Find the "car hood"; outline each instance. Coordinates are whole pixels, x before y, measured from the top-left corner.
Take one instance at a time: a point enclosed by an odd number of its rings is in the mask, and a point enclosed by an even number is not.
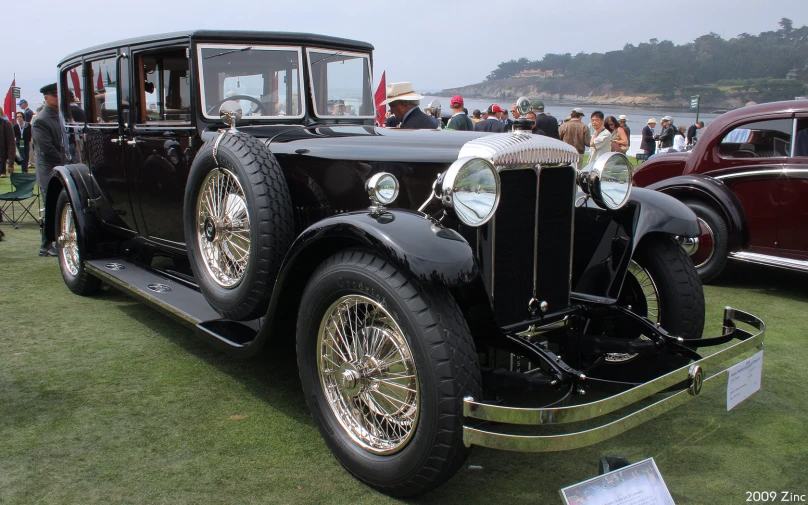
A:
[[[278,154],[300,154],[337,160],[354,160],[361,159],[398,162],[429,162],[450,163],[456,160],[460,150],[468,141],[491,134],[484,132],[451,131],[443,130],[407,130],[366,126],[315,126],[304,128],[294,128],[268,138],[266,142],[271,151]]]

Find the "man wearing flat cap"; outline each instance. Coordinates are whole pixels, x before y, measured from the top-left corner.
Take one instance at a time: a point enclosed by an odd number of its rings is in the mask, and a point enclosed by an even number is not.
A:
[[[415,92],[410,82],[389,83],[386,87],[386,98],[381,105],[388,105],[393,113],[400,121],[399,128],[406,129],[433,129],[438,127],[437,121],[423,112],[419,106],[423,96]]]
[[[54,167],[62,164],[63,142],[63,131],[58,106],[57,84],[53,83],[45,86],[40,89],[45,101],[45,106],[33,121],[33,136],[35,145],[36,179],[40,188],[41,200],[44,206],[46,199],[46,189]],[[51,242],[47,240],[44,227],[43,228],[39,256],[56,256],[56,252]]]
[[[584,114],[582,108],[573,108],[570,114],[570,120],[561,125],[559,129],[559,136],[562,141],[576,148],[579,154],[577,168],[581,170],[585,149],[591,142],[591,134],[588,127],[582,121]]]

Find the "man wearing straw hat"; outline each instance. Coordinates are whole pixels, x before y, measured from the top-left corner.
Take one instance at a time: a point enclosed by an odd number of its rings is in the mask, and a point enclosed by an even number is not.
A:
[[[647,156],[654,155],[656,148],[656,143],[654,137],[655,134],[654,129],[656,125],[656,118],[651,118],[647,121],[647,125],[643,127],[642,134],[642,141],[640,147]]]
[[[400,121],[399,128],[406,129],[432,129],[437,127],[437,121],[426,114],[419,107],[422,96],[414,91],[410,82],[389,83],[386,87],[386,99],[380,105],[389,105],[391,111]]]

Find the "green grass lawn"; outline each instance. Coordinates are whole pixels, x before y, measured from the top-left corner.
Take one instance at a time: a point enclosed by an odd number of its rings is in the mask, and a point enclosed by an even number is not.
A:
[[[70,294],[62,281],[55,258],[37,258],[38,228],[31,222],[16,230],[2,223],[6,236],[0,243],[0,504],[219,504],[315,503],[354,504],[426,503],[442,504],[495,503],[561,504],[557,489],[595,476],[599,456],[616,453],[635,461],[654,456],[677,505],[745,504],[748,491],[774,490],[808,494],[808,422],[807,367],[808,276],[754,267],[734,268],[722,282],[705,288],[708,306],[706,335],[719,335],[723,307],[728,304],[755,313],[768,323],[762,390],[728,413],[723,391],[713,391],[625,434],[586,449],[550,454],[519,454],[475,448],[465,467],[443,487],[416,500],[394,500],[371,490],[351,477],[330,454],[307,410],[291,352],[285,349],[261,361],[238,361],[212,349],[178,323],[110,288],[89,299]],[[7,191],[7,179],[1,179],[0,192]]]

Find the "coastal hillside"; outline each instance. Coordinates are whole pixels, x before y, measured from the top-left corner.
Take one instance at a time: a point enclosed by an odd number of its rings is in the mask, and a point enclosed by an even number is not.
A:
[[[675,45],[670,41],[653,39],[646,43],[626,44],[622,50],[604,53],[546,54],[539,60],[531,60],[526,57],[501,63],[480,83],[443,90],[435,94],[442,96],[458,94],[472,98],[510,98],[525,96],[547,100],[595,104],[613,104],[658,107],[688,107],[691,95],[700,95],[702,108],[735,108],[749,101],[763,102],[790,99],[808,94],[808,26],[794,28],[790,19],[782,18],[779,29],[754,35],[744,33],[726,40],[714,32],[704,35],[687,44]]]

